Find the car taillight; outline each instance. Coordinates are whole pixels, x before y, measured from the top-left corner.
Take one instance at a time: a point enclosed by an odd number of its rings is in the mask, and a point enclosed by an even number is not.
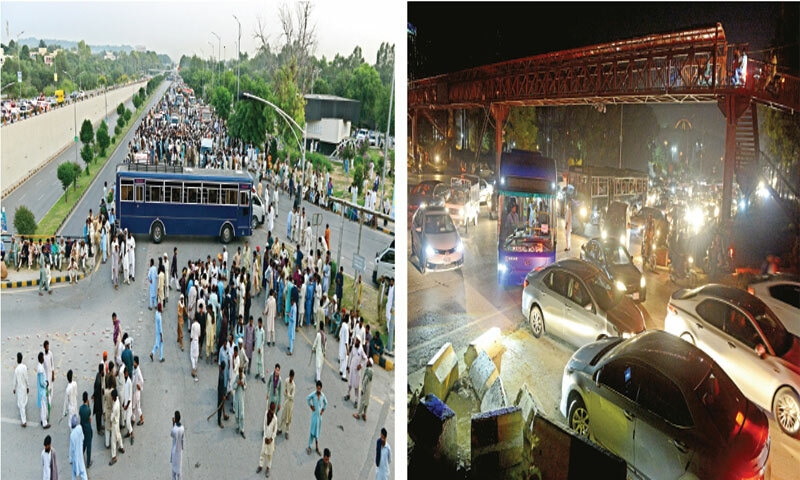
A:
[[[751,295],[755,295],[754,289],[752,287],[748,287],[747,290],[747,292],[751,294]]]
[[[677,315],[677,310],[672,304],[668,304],[667,309],[668,307],[668,313],[675,315]]]

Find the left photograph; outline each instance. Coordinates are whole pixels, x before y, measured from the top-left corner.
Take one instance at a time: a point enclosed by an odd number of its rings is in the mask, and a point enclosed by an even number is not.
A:
[[[403,31],[404,5],[386,7],[380,16],[363,2],[175,2],[4,2],[0,36],[1,76],[2,289],[0,337],[3,389],[0,476],[11,478],[111,478],[130,471],[144,478],[334,478],[395,478],[395,448],[404,456],[405,432],[395,431],[395,377],[395,353],[395,210],[397,186],[395,171],[395,87],[395,45]]]

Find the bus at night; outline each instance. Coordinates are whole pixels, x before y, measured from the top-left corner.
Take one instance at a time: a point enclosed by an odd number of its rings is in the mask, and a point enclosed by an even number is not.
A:
[[[557,218],[556,212],[557,176],[555,160],[545,157],[539,152],[519,150],[512,150],[508,152],[503,152],[501,156],[497,196],[499,217],[498,224],[498,249],[497,280],[499,285],[521,285],[530,270],[542,268],[554,262],[556,257],[556,240]]]

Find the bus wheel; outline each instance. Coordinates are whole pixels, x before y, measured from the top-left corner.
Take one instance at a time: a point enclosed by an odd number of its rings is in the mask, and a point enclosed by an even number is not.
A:
[[[153,225],[151,228],[151,238],[154,243],[157,244],[161,243],[164,237],[164,228],[162,223],[157,221]]]
[[[226,224],[222,229],[221,238],[222,243],[227,244],[231,242],[233,238],[233,231],[230,225]]]
[[[251,218],[251,229],[253,232],[257,229],[258,225],[258,221],[257,217],[253,216]]]

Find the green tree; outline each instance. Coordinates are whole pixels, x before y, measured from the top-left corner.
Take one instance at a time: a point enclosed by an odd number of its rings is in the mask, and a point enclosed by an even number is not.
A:
[[[21,235],[31,235],[35,234],[37,226],[33,213],[26,206],[22,205],[15,210],[14,219],[14,227],[17,233]]]
[[[76,174],[74,166],[74,162],[64,162],[59,165],[57,171],[57,176],[62,185],[62,189],[66,192],[68,192],[68,187],[75,181]],[[65,196],[65,203],[68,197],[68,193]]]
[[[508,120],[508,124],[505,129],[506,131],[506,141],[510,142],[513,141],[519,149],[528,150],[537,150],[537,140],[538,130],[536,114],[536,109],[533,107],[511,107],[509,113]]]
[[[382,97],[382,93],[384,89],[377,71],[372,66],[365,64],[361,64],[355,71],[347,87],[346,97],[361,101],[361,125],[368,125],[373,128],[377,126],[378,103]]]
[[[123,103],[120,103],[117,108],[116,110],[118,115],[121,116],[123,115],[125,111],[125,107]]]
[[[87,176],[89,173],[89,166],[92,161],[94,157],[94,152],[90,144],[85,144],[80,152],[81,157],[86,164],[86,170]]]
[[[363,185],[364,176],[363,165],[359,164],[353,168],[353,180],[352,184],[357,186],[360,190]]]
[[[106,150],[110,144],[110,137],[108,131],[108,127],[105,121],[103,120],[98,128],[95,136],[97,144],[100,150],[100,155],[105,155]]]
[[[85,119],[82,124],[80,131],[80,140],[85,144],[91,144],[94,139],[94,132],[92,124],[89,119]]]
[[[233,97],[230,91],[225,86],[217,86],[214,91],[211,104],[215,109],[216,113],[225,121],[227,121],[230,115]]]
[[[126,109],[124,112],[125,121],[126,123],[129,122],[132,116],[132,112],[130,109]]]
[[[132,103],[137,110],[142,103],[142,98],[137,94],[132,97]]]

